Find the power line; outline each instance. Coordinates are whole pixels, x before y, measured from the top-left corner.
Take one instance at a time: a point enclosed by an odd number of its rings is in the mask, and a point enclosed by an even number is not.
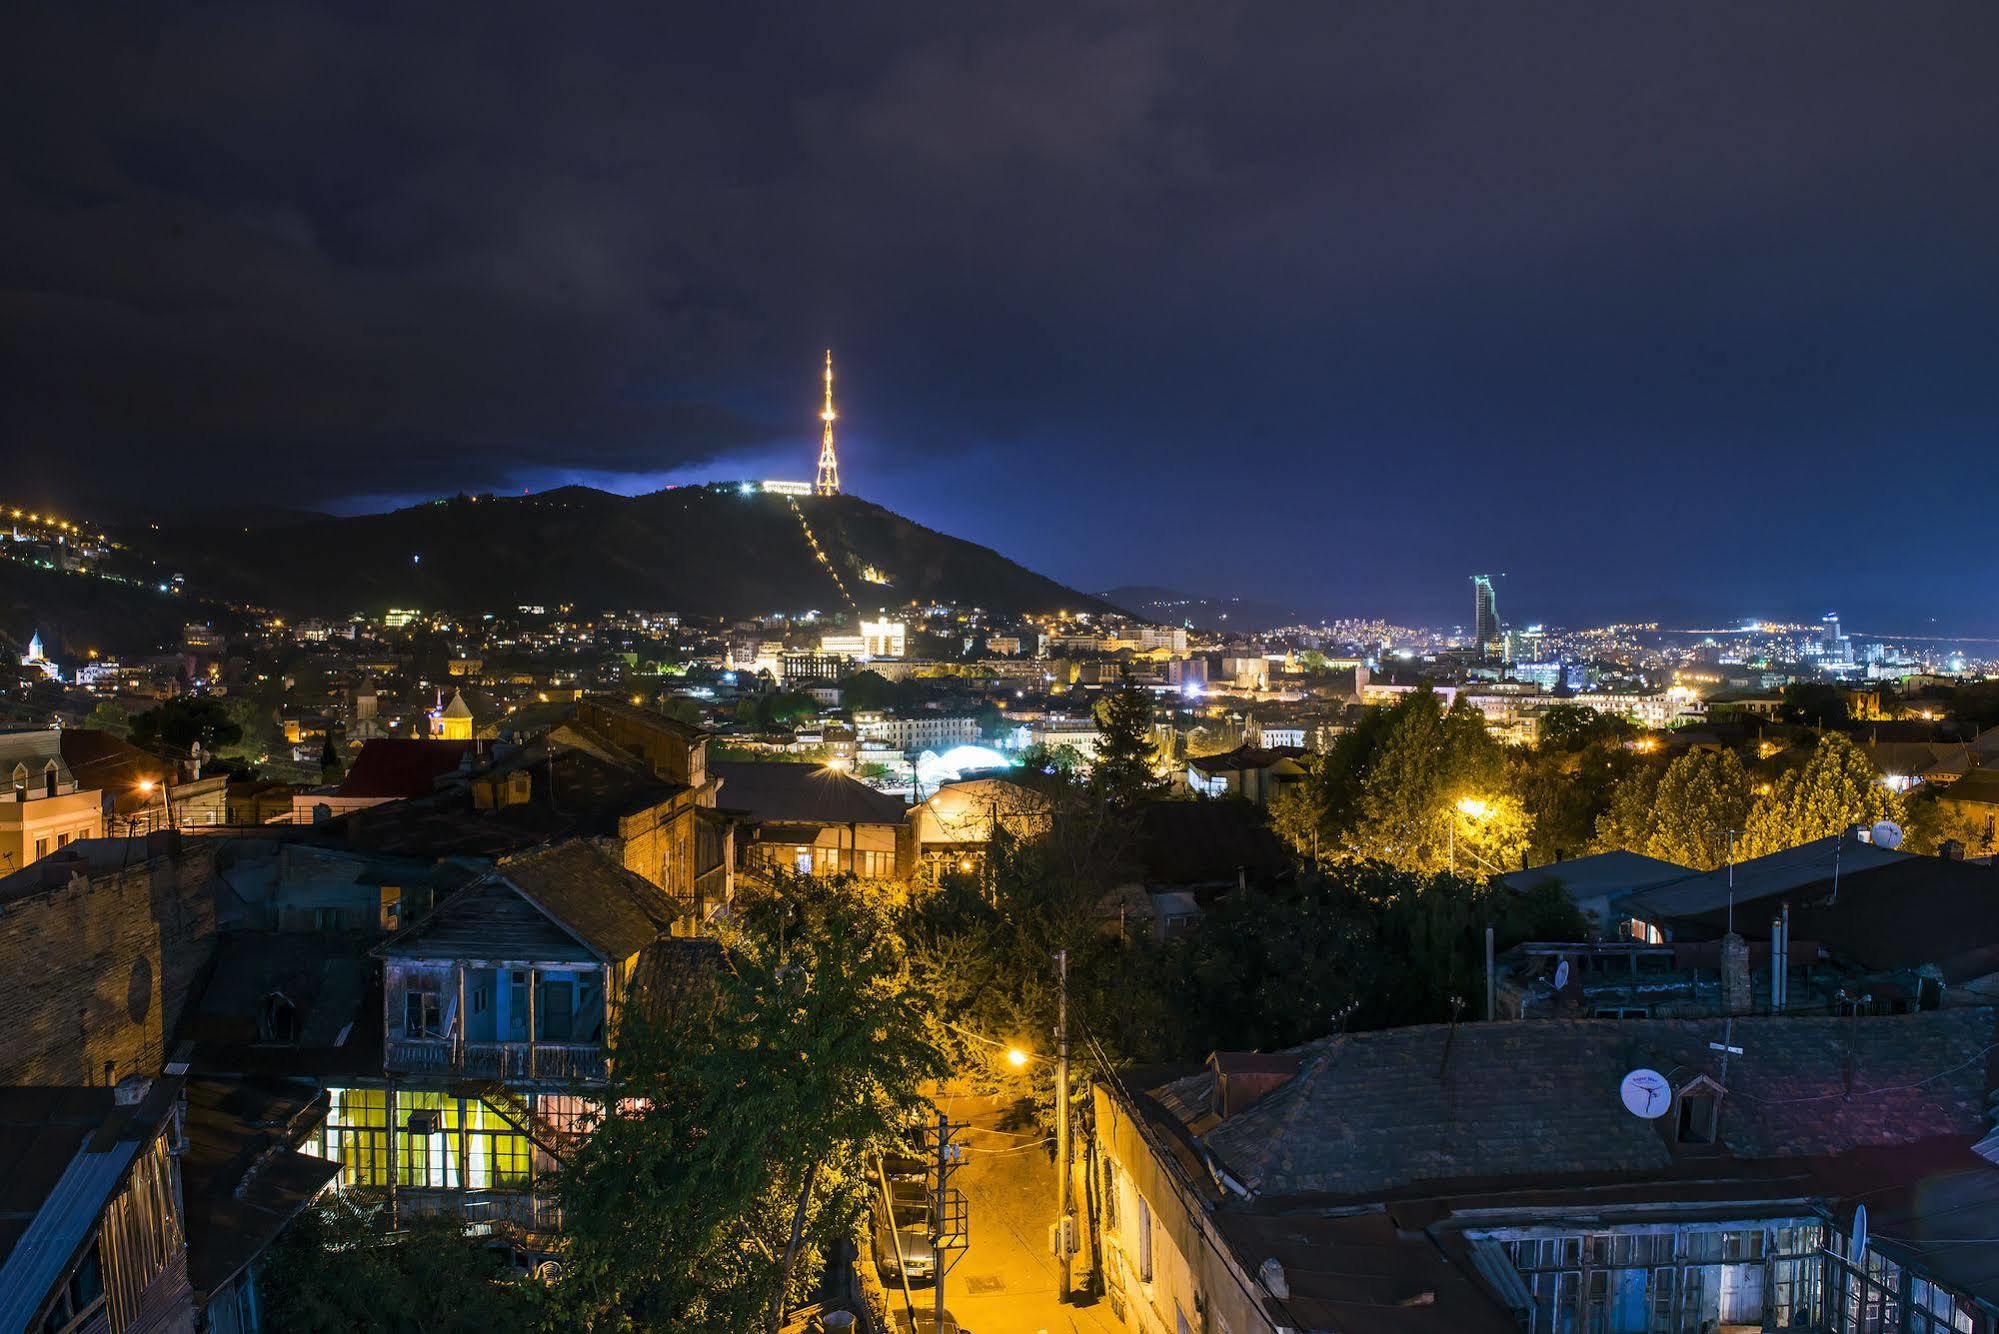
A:
[[[1101,1067],[1131,1114],[1143,1140],[1151,1147],[1151,1137],[1141,1123],[1136,1100],[1110,1061],[1102,1045],[1084,1018],[1079,1015],[1078,1022]],[[1161,1175],[1171,1183],[1182,1207],[1205,1222],[1209,1215],[1198,1200],[1189,1201],[1183,1191],[1180,1168],[1175,1164],[1169,1164],[1169,1170]],[[1196,1226],[1195,1230],[1205,1244],[1233,1275],[1241,1273],[1241,1261],[1224,1250],[1210,1235],[1207,1226]],[[1266,1297],[1278,1307],[1292,1327],[1302,1329],[1308,1327],[1289,1306],[1287,1299],[1280,1298],[1265,1285],[1257,1283]],[[1256,1291],[1248,1291],[1246,1295],[1257,1301]],[[1101,1270],[1103,1256],[1096,1257]],[[1244,1275],[1242,1281],[1248,1283],[1253,1281]]]
[[[1731,1095],[1769,1105],[1783,1105],[1869,1096],[1886,1093],[1911,1091],[1966,1069],[1994,1050],[1999,1050],[1999,1042],[1985,1046],[1964,1062],[1911,1083],[1821,1094],[1795,1098],[1767,1098],[1737,1090],[1730,1090]]]

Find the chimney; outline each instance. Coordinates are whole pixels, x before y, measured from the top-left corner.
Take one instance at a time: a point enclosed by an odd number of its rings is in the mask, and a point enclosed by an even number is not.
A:
[[[1955,839],[1944,840],[1939,849],[1939,855],[1946,859],[1954,861],[1964,861],[1966,854],[1965,844]]]
[[[1748,1013],[1752,1003],[1752,990],[1748,945],[1745,938],[1731,931],[1721,941],[1722,998],[1725,1012],[1729,1014]]]

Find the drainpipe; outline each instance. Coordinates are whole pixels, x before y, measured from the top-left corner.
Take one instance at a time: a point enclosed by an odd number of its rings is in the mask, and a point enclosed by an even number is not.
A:
[[[1774,1014],[1783,1014],[1783,918],[1774,915],[1769,922],[1769,1013]]]

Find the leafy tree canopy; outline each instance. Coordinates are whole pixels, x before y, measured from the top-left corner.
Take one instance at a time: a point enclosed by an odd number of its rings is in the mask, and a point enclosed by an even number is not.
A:
[[[1598,822],[1598,846],[1603,850],[1623,849],[1706,872],[1726,861],[1729,830],[1742,832],[1749,822],[1753,800],[1750,779],[1739,758],[1731,751],[1689,750],[1661,770],[1651,766],[1632,771],[1615,789],[1610,808]]]
[[[1595,744],[1624,742],[1632,738],[1638,729],[1626,718],[1573,704],[1561,703],[1551,707],[1540,717],[1537,735],[1537,748],[1545,754],[1576,754]]]
[[[1758,856],[1837,834],[1855,825],[1869,825],[1883,819],[1903,823],[1908,818],[1902,797],[1882,784],[1879,772],[1861,749],[1842,734],[1829,732],[1821,738],[1803,767],[1778,777],[1769,793],[1759,798],[1750,814],[1739,855]]]
[[[433,1217],[406,1219],[401,1230],[389,1232],[386,1206],[354,1195],[334,1195],[309,1208],[288,1227],[271,1250],[259,1284],[267,1327],[305,1334],[419,1334],[477,1334],[496,1329],[532,1329],[538,1326],[538,1286],[514,1277],[504,1268],[504,1255],[464,1233],[455,1220]]]
[[[579,1323],[602,1326],[627,1316],[650,1328],[776,1331],[781,1310],[808,1290],[833,1241],[858,1217],[868,1191],[867,1154],[890,1147],[927,1107],[919,1087],[946,1072],[910,984],[901,937],[879,903],[851,881],[786,880],[770,897],[742,902],[736,926],[725,938],[729,958],[711,988],[626,1007],[614,1035],[608,1115],[578,1147],[558,1178],[571,1273],[565,1284]]]
[[[238,742],[244,731],[223,701],[205,696],[180,696],[166,701],[140,715],[133,724],[132,741],[140,747],[184,757],[198,741],[205,751],[214,752]]]

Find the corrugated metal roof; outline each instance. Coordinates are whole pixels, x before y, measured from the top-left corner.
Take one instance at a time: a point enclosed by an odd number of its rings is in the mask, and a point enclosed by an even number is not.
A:
[[[0,1269],[0,1329],[25,1329],[33,1322],[51,1288],[61,1279],[77,1250],[89,1234],[145,1141],[118,1140],[102,1153],[79,1150]]]

